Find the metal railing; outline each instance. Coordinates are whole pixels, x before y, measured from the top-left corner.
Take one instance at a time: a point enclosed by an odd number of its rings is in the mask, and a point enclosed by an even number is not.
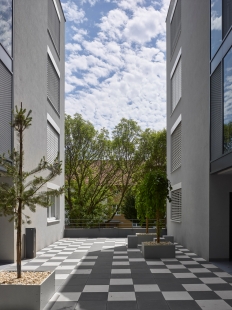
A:
[[[123,220],[121,221],[114,220],[107,222],[107,220],[99,220],[99,221],[87,219],[70,219],[66,218],[65,223],[65,228],[78,228],[76,229],[87,228],[146,228],[146,222],[141,223],[138,219],[126,219],[125,222]],[[149,219],[148,222],[149,228],[156,228],[156,219]],[[164,219],[160,220],[160,226],[163,228],[167,227],[166,226],[166,221],[167,220]]]

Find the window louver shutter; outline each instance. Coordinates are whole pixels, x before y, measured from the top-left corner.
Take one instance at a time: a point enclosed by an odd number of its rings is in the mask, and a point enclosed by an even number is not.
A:
[[[222,17],[223,15],[222,21],[223,25],[222,26],[223,34],[223,38],[222,38],[223,40],[225,36],[232,25],[232,1],[230,0],[223,0],[222,5],[222,11],[223,9]]]
[[[58,154],[59,150],[59,135],[53,127],[48,123],[47,124],[47,160],[49,163],[53,163]]]
[[[171,137],[171,162],[172,172],[174,171],[181,166],[181,122],[176,128],[172,134]]]
[[[48,0],[48,29],[54,45],[58,53],[59,55],[60,53],[60,23],[53,0]]]
[[[178,0],[176,6],[175,10],[170,27],[171,41],[171,54],[172,56],[174,52],[181,32],[181,0]]]
[[[171,80],[171,90],[172,94],[171,95],[172,107],[172,111],[173,111],[181,98],[182,86],[182,76],[181,61],[181,57],[177,65],[174,73]]]
[[[12,76],[11,74],[1,61],[0,62],[0,154],[6,153],[5,154],[7,158],[8,156],[8,151],[10,151],[11,153],[12,147],[12,129],[10,123],[11,123],[12,107]]]
[[[222,132],[223,128],[222,123],[222,76],[221,63],[214,72],[211,77],[211,92],[210,112],[211,134],[211,160],[212,160],[216,159],[222,155],[222,143],[223,145],[222,136]]]
[[[180,222],[181,221],[182,209],[182,189],[178,189],[171,192],[171,220]]]
[[[47,95],[49,100],[52,104],[58,113],[60,113],[60,80],[55,68],[49,56],[47,56]]]

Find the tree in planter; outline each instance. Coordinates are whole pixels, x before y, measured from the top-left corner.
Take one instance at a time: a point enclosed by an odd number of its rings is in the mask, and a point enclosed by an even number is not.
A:
[[[137,215],[140,220],[143,221],[146,219],[146,233],[148,233],[148,219],[155,217],[156,219],[157,239],[157,243],[161,242],[160,241],[160,220],[164,217],[166,206],[166,198],[170,202],[171,200],[169,196],[169,192],[172,188],[170,182],[167,178],[166,174],[162,171],[158,170],[154,170],[146,173],[144,177],[141,182],[137,185],[136,194],[136,203]]]
[[[30,221],[29,216],[23,213],[26,206],[34,213],[36,210],[36,205],[39,205],[43,207],[49,207],[51,204],[49,197],[54,196],[58,196],[63,193],[64,189],[62,187],[57,190],[43,190],[43,186],[55,177],[61,174],[62,170],[61,165],[63,164],[56,158],[53,164],[49,164],[43,156],[36,168],[28,172],[23,171],[24,154],[23,147],[23,137],[24,131],[30,127],[32,122],[31,109],[26,115],[26,109],[22,109],[22,102],[19,110],[16,105],[12,126],[17,133],[19,144],[19,152],[14,149],[7,159],[4,154],[0,156],[0,166],[2,169],[0,173],[0,178],[3,180],[0,183],[0,215],[9,216],[11,221],[15,220],[15,227],[17,231],[17,278],[21,278],[21,255],[22,247],[21,243],[22,233],[22,224],[26,221],[29,225]],[[36,176],[36,174],[40,173],[47,170],[50,171],[46,177]]]

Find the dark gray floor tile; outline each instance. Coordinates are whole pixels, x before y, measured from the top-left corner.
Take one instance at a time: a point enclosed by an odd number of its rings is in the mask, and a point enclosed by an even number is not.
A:
[[[170,308],[170,310],[201,310],[201,308],[195,301],[189,300],[178,300],[176,301],[167,301],[168,304]]]
[[[156,300],[164,300],[163,294],[160,292],[137,292],[135,293],[136,297],[136,300],[139,301]]]
[[[202,284],[202,281],[200,279],[196,278],[180,278],[178,279],[179,283],[184,284]]]
[[[138,310],[170,310],[170,309],[166,301],[164,300],[148,300],[146,301],[139,301],[137,302],[138,306]],[[120,309],[119,307],[118,310]],[[184,310],[186,309],[181,309]]]
[[[156,283],[155,279],[151,278],[145,278],[141,277],[139,278],[134,278],[133,281],[134,284],[156,284]]]
[[[134,286],[132,285],[110,285],[109,288],[109,292],[134,292]]]
[[[130,277],[133,279],[139,278],[143,277],[145,279],[146,278],[150,279],[155,278],[152,276],[154,275],[150,273],[146,273],[142,274],[142,277],[141,274],[142,273],[131,273]]]
[[[107,302],[107,310],[136,310],[138,309],[136,301],[111,301]],[[147,309],[145,310],[150,310],[148,309]]]
[[[71,302],[67,301],[63,302],[59,302],[57,301],[51,309],[52,310],[75,310],[75,308],[76,302]]]
[[[89,275],[89,279],[95,279],[99,278],[102,279],[100,278],[105,279],[110,279],[111,275],[110,273],[92,273]]]
[[[214,291],[219,291],[228,290],[232,290],[232,286],[229,284],[228,283],[224,284],[223,283],[221,284],[207,284],[208,287]]]
[[[105,301],[78,301],[75,307],[75,310],[106,310],[106,306],[107,302]]]
[[[190,291],[188,292],[194,300],[208,300],[221,299],[215,292],[211,291]]]
[[[112,274],[109,276],[113,279],[121,279],[119,278],[125,279],[132,278],[132,275],[130,274]],[[136,276],[141,278],[141,275],[137,274]]]
[[[131,274],[144,274],[142,275],[147,274],[151,274],[150,269],[146,268],[142,268],[144,269],[131,269]]]
[[[87,285],[109,285],[110,281],[110,278],[89,278],[87,281]]]
[[[108,297],[108,293],[106,292],[107,293],[99,292],[90,293],[88,292],[83,292],[80,297],[79,300],[80,301],[95,301],[93,300],[100,301],[107,301]]]
[[[164,284],[158,284],[159,287],[161,291],[186,291],[182,285],[178,283],[174,284],[176,283],[166,283]]]
[[[85,284],[80,284],[78,285],[64,285],[60,286],[58,290],[56,291],[61,292],[82,292],[85,286]]]
[[[176,279],[174,275],[171,273],[153,273],[152,276],[154,279],[159,278],[174,279],[174,278]]]

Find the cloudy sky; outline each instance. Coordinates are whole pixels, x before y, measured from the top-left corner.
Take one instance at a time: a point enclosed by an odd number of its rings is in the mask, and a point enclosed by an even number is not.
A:
[[[165,37],[165,20],[170,0],[61,0],[67,21],[66,26],[66,114],[81,113],[84,119],[91,121],[97,129],[104,127],[111,131],[121,118],[130,118],[136,120],[143,129],[148,127],[156,130],[163,129],[166,125],[166,85],[165,52],[166,48]]]

